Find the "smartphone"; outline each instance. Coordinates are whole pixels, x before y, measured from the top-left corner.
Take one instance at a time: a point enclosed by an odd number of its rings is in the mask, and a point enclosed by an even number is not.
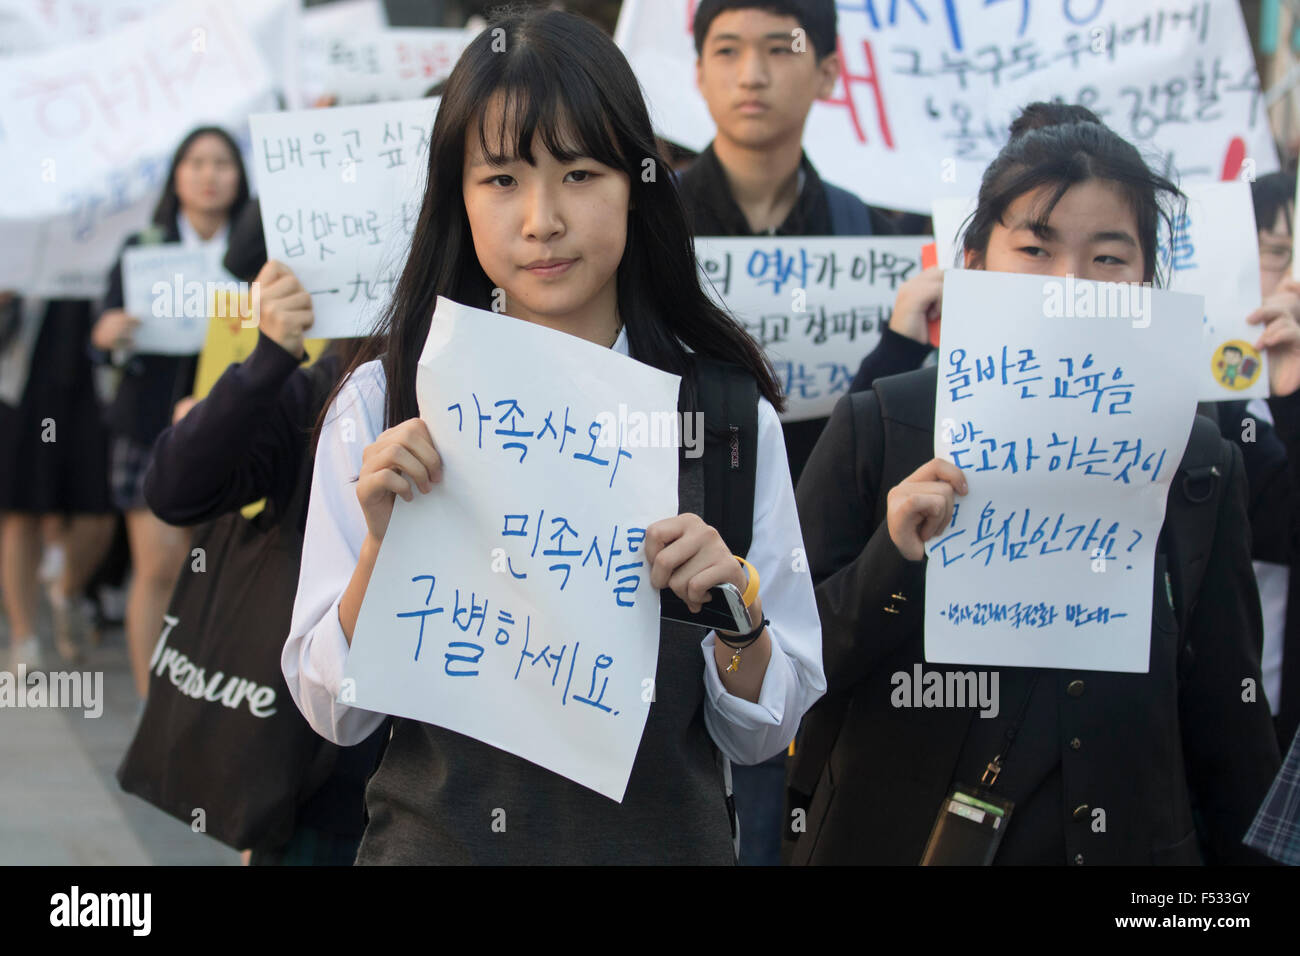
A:
[[[718,629],[745,634],[753,629],[748,610],[744,604],[740,590],[730,583],[724,583],[710,588],[711,600],[705,603],[698,614],[692,614],[685,602],[670,589],[662,589],[661,594],[661,619],[695,625],[709,629]]]

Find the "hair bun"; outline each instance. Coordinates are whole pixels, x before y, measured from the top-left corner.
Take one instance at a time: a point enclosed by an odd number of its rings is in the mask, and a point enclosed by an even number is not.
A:
[[[1099,117],[1086,107],[1058,102],[1039,101],[1027,105],[1012,123],[1010,129],[1010,139],[1014,140],[1030,131],[1052,126],[1080,123],[1091,123],[1103,125]]]

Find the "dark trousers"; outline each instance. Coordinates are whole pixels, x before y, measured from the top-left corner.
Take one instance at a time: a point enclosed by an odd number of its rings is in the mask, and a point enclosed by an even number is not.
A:
[[[732,765],[733,796],[740,827],[740,865],[759,866],[778,866],[781,862],[786,766],[786,751],[782,752],[762,763],[751,766]]]

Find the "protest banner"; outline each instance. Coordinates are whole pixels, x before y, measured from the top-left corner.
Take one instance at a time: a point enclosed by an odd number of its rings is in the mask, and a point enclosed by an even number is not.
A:
[[[314,315],[313,334],[326,339],[366,335],[391,296],[406,260],[413,228],[423,200],[429,140],[438,103],[434,98],[406,102],[253,115],[249,118],[253,136],[253,175],[260,197],[263,229],[269,256],[289,266],[312,297]]]
[[[368,585],[348,655],[341,698],[356,706],[440,725],[517,755],[621,802],[653,697],[659,639],[659,592],[650,586],[643,548],[645,528],[677,511],[678,447],[649,423],[676,420],[679,379],[583,339],[439,298],[417,372],[418,407],[443,460],[443,480],[409,503],[398,497]]]
[[[930,662],[1146,673],[1148,669],[1153,592],[1163,594],[1163,582],[1154,582],[1156,545],[1169,491],[1194,421],[1201,344],[1184,330],[1199,325],[1205,309],[1201,297],[1135,285],[957,269],[946,275],[935,419],[935,454],[962,467],[969,485],[949,524],[926,543],[925,659]]]
[[[464,49],[477,33],[463,29],[410,28],[390,28],[377,30],[334,33],[323,38],[323,61],[320,68],[320,80],[324,91],[337,96],[339,104],[355,104],[420,98],[435,84],[448,77]]]
[[[1204,359],[1198,373],[1198,400],[1207,402],[1268,397],[1267,355],[1254,348],[1261,329],[1247,324],[1246,318],[1261,304],[1259,250],[1250,185],[1241,181],[1188,184],[1186,207],[1173,206],[1173,240],[1162,221],[1156,262],[1165,288],[1203,296],[1206,310],[1198,329]],[[965,267],[958,239],[976,205],[976,199],[948,198],[934,201],[932,212],[941,264],[958,269]]]
[[[789,402],[782,421],[796,421],[828,416],[836,400],[845,393],[862,360],[878,343],[882,329],[887,326],[898,286],[920,271],[921,250],[929,237],[696,237],[695,244],[702,283],[723,307],[735,315],[769,355]]]
[[[815,103],[804,130],[805,149],[823,178],[877,205],[926,214],[934,198],[975,193],[981,171],[1006,141],[1010,120],[1028,102],[1055,98],[1085,106],[1151,157],[1160,172],[1176,170],[1182,182],[1258,176],[1278,167],[1248,36],[1237,0],[1044,0],[1032,4],[975,0],[863,0],[837,3],[840,77],[829,99]],[[696,0],[624,0],[615,36],[645,91],[659,134],[698,151],[713,138],[715,125],[694,83],[696,59],[692,28]]]
[[[185,134],[198,125],[221,124],[239,140],[246,139],[246,115],[273,104],[272,79],[237,12],[214,0],[191,0],[172,4],[105,37],[28,56],[0,59],[0,164],[12,174],[0,204],[0,286],[51,297],[89,297],[103,294],[109,270],[127,235],[146,226],[165,180],[172,154]]]
[[[156,245],[136,245],[124,250],[122,259],[123,309],[141,322],[133,337],[133,350],[139,353],[189,355],[199,353],[207,332],[208,320],[220,293],[238,289],[240,284],[216,262],[210,250],[174,243]],[[226,303],[229,299],[222,293],[219,300]]]

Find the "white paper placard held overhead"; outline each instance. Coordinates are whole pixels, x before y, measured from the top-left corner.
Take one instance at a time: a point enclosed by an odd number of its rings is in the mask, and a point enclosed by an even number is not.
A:
[[[1026,103],[1057,98],[1093,109],[1118,133],[1152,157],[1160,171],[1176,170],[1181,183],[1265,174],[1279,167],[1248,35],[1238,0],[1059,0],[996,2],[989,0],[858,0],[837,3],[839,77],[829,99],[815,102],[802,135],[805,147],[822,178],[882,207],[928,213],[933,198],[974,194],[982,170],[1006,141],[1011,121]],[[715,136],[715,123],[695,85],[694,0],[623,0],[615,35],[645,91],[657,132],[668,139],[699,151]]]
[[[878,344],[882,330],[888,325],[898,287],[920,271],[921,248],[930,237],[696,237],[697,262],[705,287],[722,306],[736,316],[765,350],[774,365],[788,401],[782,421],[798,421],[828,416],[837,398],[845,394],[864,357]]]
[[[200,352],[206,336],[216,293],[240,292],[240,283],[222,267],[210,250],[174,243],[133,247],[124,250],[122,265],[123,309],[141,322],[133,337],[132,350],[139,353],[185,355]]]
[[[423,201],[429,142],[438,103],[434,98],[404,102],[250,116],[253,138],[253,174],[260,196],[263,229],[269,256],[289,266],[312,297],[314,320],[310,333],[314,338],[358,337],[367,334],[389,301],[406,261],[414,225]]]
[[[1178,468],[1195,414],[1200,342],[1184,332],[1204,315],[1202,297],[1141,286],[957,269],[946,275],[935,423],[935,455],[955,462],[966,474],[969,494],[958,497],[953,521],[926,543],[925,660],[940,663],[1141,672],[1148,671],[1153,593],[1164,594],[1162,581],[1153,589],[1155,548],[1172,477]]]
[[[660,630],[658,591],[651,587],[642,544],[647,526],[677,513],[677,436],[650,423],[677,422],[678,378],[576,337],[439,298],[417,374],[419,409],[443,460],[443,480],[409,504],[398,497],[361,609],[345,670],[357,706],[442,726],[510,752],[621,802],[651,705],[643,689],[655,678]]]

